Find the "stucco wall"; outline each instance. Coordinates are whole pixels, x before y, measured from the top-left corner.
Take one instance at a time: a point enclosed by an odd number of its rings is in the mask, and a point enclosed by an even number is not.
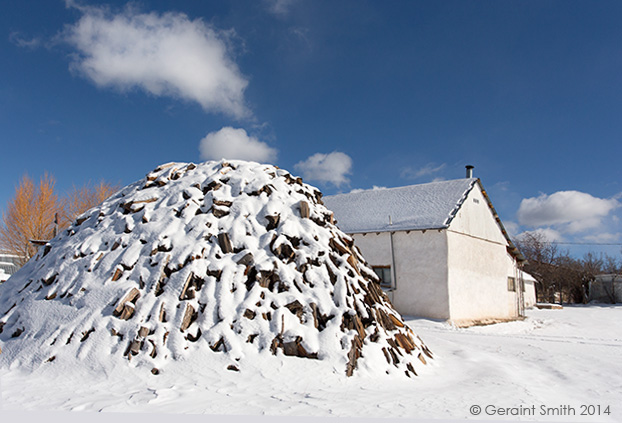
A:
[[[507,253],[507,241],[500,229],[478,185],[473,189],[452,221],[448,230],[448,260],[449,275],[448,279],[450,311],[450,319],[455,320],[479,320],[512,318],[518,316],[517,292],[508,291],[508,277],[514,277],[516,281],[516,289],[520,288],[515,260]]]
[[[525,305],[526,308],[532,308],[534,307],[536,303],[535,286],[535,281],[530,279],[526,279],[524,280],[525,288],[525,293],[524,297]]]
[[[470,320],[502,319],[511,318],[517,316],[516,301],[516,293],[508,291],[508,264],[506,246],[483,240],[459,233],[448,231],[449,267],[449,275],[448,279],[450,310],[450,319],[455,321]]]
[[[523,290],[523,278],[522,273],[514,257],[508,252],[506,247],[506,263],[507,275],[515,278],[515,287],[516,291],[514,292],[507,291],[507,286],[508,282],[506,278],[507,306],[511,317],[518,317],[522,312],[524,316],[524,297],[525,293]]]
[[[476,184],[470,192],[467,198],[463,203],[450,225],[450,229],[455,232],[466,234],[501,244],[507,245],[507,240],[501,231],[487,202],[478,184]]]
[[[393,303],[398,311],[403,314],[443,319],[449,319],[449,308],[447,286],[447,244],[445,231],[430,230],[426,231],[402,231],[394,233],[393,238],[396,271],[397,277],[396,284],[397,290],[391,295]],[[371,266],[391,266],[390,235],[387,231],[382,233],[354,234],[355,243]]]

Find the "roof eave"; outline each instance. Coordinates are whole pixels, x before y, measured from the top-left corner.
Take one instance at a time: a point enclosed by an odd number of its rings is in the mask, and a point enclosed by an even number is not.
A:
[[[441,226],[429,227],[424,228],[418,227],[405,227],[393,228],[371,229],[364,229],[348,230],[340,229],[348,235],[355,234],[381,233],[398,232],[423,231],[438,230],[440,231],[448,228],[448,225]]]

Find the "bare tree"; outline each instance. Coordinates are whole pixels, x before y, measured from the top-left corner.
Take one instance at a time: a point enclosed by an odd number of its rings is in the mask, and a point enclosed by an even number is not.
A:
[[[583,259],[580,261],[585,271],[590,273],[595,276],[602,273],[604,265],[604,260],[602,254],[599,256],[592,252],[587,252],[589,253],[584,254]]]
[[[526,233],[514,242],[528,261],[523,270],[534,276],[539,283],[536,290],[538,301],[545,302],[563,302],[586,303],[588,299],[589,282],[594,279],[595,273],[587,271],[580,260],[574,258],[566,251],[560,251],[555,244],[551,243],[541,233]],[[596,258],[590,256],[590,261],[594,266],[598,265]]]
[[[520,239],[516,241],[520,247],[522,253],[529,259],[539,263],[545,263],[550,264],[554,263],[560,253],[557,246],[547,240],[545,236],[541,233],[536,232],[534,233],[527,232],[522,235]]]
[[[528,261],[523,269],[533,276],[539,283],[536,287],[537,300],[540,302],[555,302],[555,295],[560,289],[556,272],[555,263],[559,254],[557,246],[549,242],[542,233],[525,233],[519,238],[513,241]]]

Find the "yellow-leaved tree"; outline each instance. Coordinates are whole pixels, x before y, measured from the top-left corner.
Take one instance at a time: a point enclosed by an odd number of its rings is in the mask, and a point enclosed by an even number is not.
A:
[[[101,180],[100,183],[94,186],[89,183],[80,188],[74,187],[68,194],[65,203],[65,208],[62,221],[65,225],[70,223],[87,210],[100,204],[106,199],[119,190],[119,186],[115,186]]]
[[[16,189],[15,197],[9,201],[6,211],[2,215],[2,226],[0,226],[0,249],[4,251],[19,257],[20,265],[24,264],[37,252],[37,247],[29,241],[34,240],[48,240],[53,237],[55,226],[55,215],[62,215],[63,209],[63,203],[54,192],[55,179],[46,173],[40,180],[37,186],[28,175],[24,175]]]
[[[87,184],[79,189],[75,187],[67,194],[66,198],[61,199],[54,193],[55,179],[46,173],[40,180],[38,185],[27,175],[23,176],[16,190],[15,196],[9,202],[5,211],[2,215],[2,223],[0,227],[0,251],[14,255],[19,257],[19,266],[23,265],[37,253],[37,246],[30,241],[48,241],[55,235],[55,231],[64,229],[78,216],[92,207],[96,206],[117,191],[119,188],[103,181],[94,186]]]

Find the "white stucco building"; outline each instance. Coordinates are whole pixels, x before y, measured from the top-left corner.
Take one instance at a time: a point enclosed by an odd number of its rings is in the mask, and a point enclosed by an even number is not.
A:
[[[524,288],[524,304],[525,308],[531,308],[535,307],[537,301],[536,294],[536,286],[539,282],[530,274],[526,272],[522,271],[521,272]]]
[[[524,259],[511,241],[479,180],[470,178],[386,189],[377,189],[325,197],[324,201],[327,207],[334,212],[338,227],[352,236],[366,259],[383,281],[384,286],[397,309],[403,314],[450,320],[458,324],[467,324],[516,318],[524,313],[525,301],[524,286],[520,266]]]
[[[5,281],[14,273],[19,269],[19,257],[8,253],[0,252],[0,283]]]

